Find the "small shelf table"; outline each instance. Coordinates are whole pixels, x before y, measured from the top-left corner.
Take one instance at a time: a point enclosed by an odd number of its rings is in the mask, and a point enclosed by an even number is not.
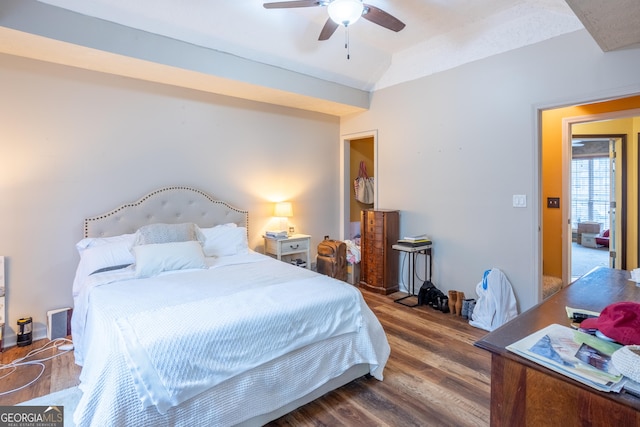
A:
[[[404,300],[411,297],[416,296],[415,291],[415,268],[417,255],[422,254],[428,257],[428,263],[425,262],[425,280],[430,281],[431,279],[432,265],[432,243],[421,246],[414,246],[399,244],[392,245],[392,249],[407,253],[409,256],[409,271],[411,275],[409,281],[407,284],[407,295],[403,297],[394,300],[394,302],[410,307],[414,307],[418,305],[418,303],[412,304],[407,304]]]
[[[264,242],[265,254],[273,256],[282,262],[282,256],[287,256],[301,254],[305,256],[306,268],[311,270],[310,245],[311,236],[303,234],[295,234],[285,238],[275,239],[264,236]]]

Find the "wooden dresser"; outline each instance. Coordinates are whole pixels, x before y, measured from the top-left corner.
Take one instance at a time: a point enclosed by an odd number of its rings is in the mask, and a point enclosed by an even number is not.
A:
[[[569,326],[570,322],[565,311],[566,306],[600,312],[609,304],[620,301],[640,301],[640,287],[629,280],[630,274],[626,271],[600,267],[583,276],[572,284],[479,340],[475,345],[490,352],[492,357],[490,425],[494,427],[507,426],[556,426],[571,427],[594,426],[640,426],[640,398],[624,393],[608,393],[598,391],[508,351],[505,347],[553,323]]]
[[[368,290],[385,295],[398,291],[398,253],[391,248],[399,240],[399,210],[378,210],[370,209],[361,211],[361,263],[360,267],[361,275],[360,286]]]

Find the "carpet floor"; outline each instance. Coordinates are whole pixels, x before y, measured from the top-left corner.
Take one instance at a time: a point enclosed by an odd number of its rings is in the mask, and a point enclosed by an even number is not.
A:
[[[609,266],[609,253],[608,248],[604,247],[598,248],[591,248],[580,245],[573,241],[571,252],[571,276],[576,278],[582,276],[595,267],[600,266]]]
[[[71,387],[71,388],[63,390],[18,404],[17,406],[62,406],[64,409],[64,427],[74,427],[75,425],[73,421],[73,414],[82,395],[82,393],[78,387]]]

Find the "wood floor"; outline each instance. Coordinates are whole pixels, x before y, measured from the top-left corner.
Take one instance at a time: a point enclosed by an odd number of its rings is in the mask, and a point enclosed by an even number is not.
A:
[[[44,362],[45,370],[37,381],[28,387],[9,393],[7,391],[19,388],[36,378],[41,371],[40,365],[29,365],[16,367],[15,371],[5,368],[0,371],[0,393],[8,393],[0,395],[0,405],[12,405],[57,391],[72,387],[79,384],[80,367],[74,363],[73,352],[61,352],[49,346],[46,350],[24,361],[33,361],[37,359],[51,359]],[[0,354],[0,360],[3,366],[11,363],[17,359],[25,356],[30,352],[42,348],[49,340],[37,340],[31,345],[23,347],[12,347]],[[53,357],[59,353],[63,353],[59,356]]]
[[[490,355],[472,345],[487,332],[472,327],[462,318],[439,312],[425,306],[410,308],[393,302],[395,295],[384,296],[363,291],[366,300],[384,327],[391,347],[391,355],[384,372],[384,382],[364,377],[326,395],[269,424],[275,426],[487,426],[489,422],[490,376]],[[0,396],[0,405],[11,405],[78,384],[79,369],[73,362],[72,352],[47,362],[45,373],[34,385],[16,392]],[[6,372],[0,372],[0,393],[25,383],[39,373],[39,367],[23,367],[8,377],[2,377]],[[29,347],[14,347],[1,354],[1,361],[5,364],[44,344],[44,340]]]
[[[365,299],[380,321],[387,335],[391,348],[391,355],[385,369],[383,382],[370,378],[362,378],[328,394],[269,424],[275,426],[489,426],[490,381],[490,354],[473,346],[473,343],[488,332],[470,326],[466,320],[450,314],[444,314],[426,306],[410,308],[393,302],[395,295],[384,296],[363,291]]]

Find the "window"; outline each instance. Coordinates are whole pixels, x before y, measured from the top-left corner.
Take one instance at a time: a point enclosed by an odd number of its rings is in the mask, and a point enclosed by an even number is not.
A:
[[[596,222],[601,223],[604,229],[609,228],[610,186],[610,161],[608,157],[591,157],[587,158],[576,158],[572,159],[571,178],[572,204],[571,209],[572,227],[575,229],[580,222]]]

